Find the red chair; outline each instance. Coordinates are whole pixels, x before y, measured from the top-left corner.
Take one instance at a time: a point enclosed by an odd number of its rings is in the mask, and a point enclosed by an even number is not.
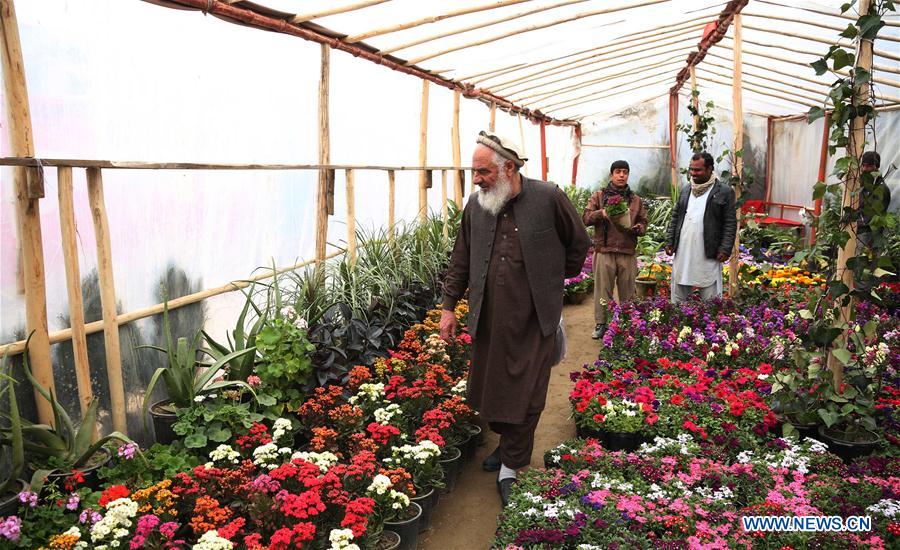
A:
[[[785,209],[800,211],[804,207],[797,205],[760,201],[762,200],[747,200],[742,207],[742,212],[746,215],[752,215],[758,223],[765,224],[773,224],[788,227],[799,228],[802,232],[803,226],[802,222],[785,218],[784,213]],[[779,217],[770,216],[770,207],[779,207]]]

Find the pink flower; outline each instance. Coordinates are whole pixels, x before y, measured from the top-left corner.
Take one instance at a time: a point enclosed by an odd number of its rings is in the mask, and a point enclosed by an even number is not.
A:
[[[259,387],[261,385],[262,381],[260,377],[255,375],[250,375],[247,379],[247,384],[252,387],[255,388]]]

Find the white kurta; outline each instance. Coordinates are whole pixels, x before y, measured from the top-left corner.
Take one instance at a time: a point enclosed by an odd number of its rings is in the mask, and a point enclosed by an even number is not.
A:
[[[715,284],[720,289],[722,285],[722,273],[721,264],[714,258],[706,258],[703,235],[703,223],[705,210],[712,186],[702,195],[696,198],[692,193],[689,199],[673,264],[672,283],[699,288],[705,288]]]

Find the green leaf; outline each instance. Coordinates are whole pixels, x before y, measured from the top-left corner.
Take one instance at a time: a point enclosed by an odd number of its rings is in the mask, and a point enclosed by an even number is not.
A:
[[[273,406],[278,402],[273,396],[266,394],[257,394],[257,402],[264,407]]]
[[[841,48],[837,48],[832,56],[833,70],[837,71],[845,67],[852,66],[854,62],[854,55]]]
[[[851,9],[854,4],[855,6],[855,0],[853,1],[842,4],[840,10],[842,14],[845,13]]]
[[[869,39],[874,38],[877,33],[884,25],[880,15],[874,14],[870,14],[862,17],[858,20],[859,28],[859,34],[864,38]]]
[[[836,359],[840,361],[845,366],[849,364],[851,360],[852,355],[850,351],[845,348],[838,348],[832,351]]]
[[[801,309],[800,311],[799,309],[799,314],[802,319],[813,319],[814,317],[813,313],[810,310],[806,309]]]
[[[825,116],[825,110],[820,107],[811,107],[807,114],[807,122],[810,123],[814,122],[816,120]]]
[[[816,200],[823,198],[825,195],[827,188],[824,182],[817,182],[814,186],[813,195],[813,199]]]
[[[838,415],[825,409],[818,409],[818,413],[820,417],[826,423],[826,427],[830,427],[837,423],[838,419]]]
[[[232,434],[231,430],[225,427],[213,428],[212,427],[206,430],[207,437],[211,440],[215,442],[225,442],[229,440]]]
[[[815,71],[817,75],[822,75],[826,73],[828,69],[827,66],[827,61],[824,59],[820,59],[809,64]]]
[[[184,439],[184,444],[186,448],[191,448],[195,449],[204,447],[208,444],[207,435],[195,433],[188,436]]]
[[[857,27],[850,23],[840,34],[839,36],[850,39],[854,39],[858,35],[858,31]]]

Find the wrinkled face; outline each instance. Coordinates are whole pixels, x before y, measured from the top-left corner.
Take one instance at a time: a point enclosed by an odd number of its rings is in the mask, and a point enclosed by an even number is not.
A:
[[[611,181],[615,186],[620,187],[624,187],[628,184],[629,170],[624,168],[616,168],[611,174]]]
[[[712,174],[712,167],[706,167],[703,159],[698,159],[696,160],[691,160],[689,167],[689,171],[693,182],[699,184],[707,182],[710,178]]]
[[[513,166],[512,161],[507,161],[503,163],[502,174],[495,161],[495,154],[493,150],[483,145],[478,145],[475,150],[472,163],[473,171],[473,183],[479,187],[483,192],[489,192],[495,186],[502,176],[511,177],[513,171],[511,167]]]

